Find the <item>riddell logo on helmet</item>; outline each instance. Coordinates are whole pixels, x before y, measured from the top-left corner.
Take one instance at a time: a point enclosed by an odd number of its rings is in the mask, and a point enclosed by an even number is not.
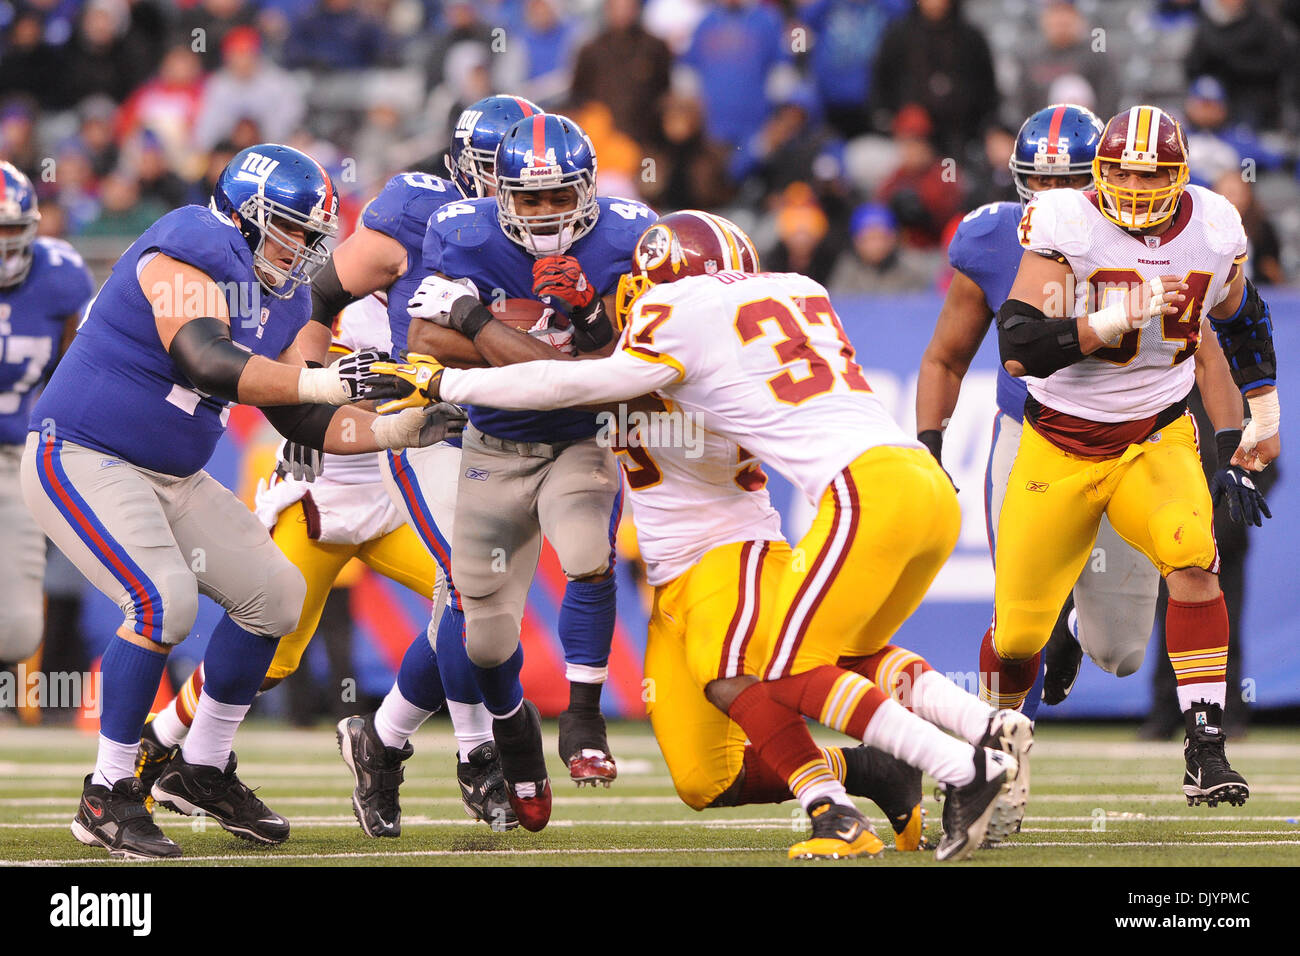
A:
[[[559,180],[562,175],[562,169],[557,165],[550,165],[546,166],[525,166],[520,173],[520,179],[524,181],[551,180]]]

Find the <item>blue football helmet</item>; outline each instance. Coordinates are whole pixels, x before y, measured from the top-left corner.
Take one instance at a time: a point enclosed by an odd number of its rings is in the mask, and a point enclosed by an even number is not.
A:
[[[1103,124],[1096,115],[1084,107],[1068,104],[1055,104],[1038,111],[1028,117],[1018,132],[1009,166],[1022,204],[1026,204],[1035,196],[1023,177],[1030,175],[1046,176],[1092,175],[1092,162],[1103,132]]]
[[[595,226],[599,213],[596,191],[597,164],[593,146],[584,131],[568,117],[555,114],[539,114],[517,122],[503,138],[496,155],[498,220],[506,236],[534,256],[562,254]],[[575,195],[574,208],[560,213],[528,216],[516,208],[519,193],[548,191],[572,187]]]
[[[294,148],[276,144],[260,144],[239,152],[217,179],[211,203],[213,211],[224,216],[239,215],[238,227],[251,248],[257,274],[268,294],[284,300],[293,296],[300,284],[308,283],[330,256],[323,243],[338,232],[338,197],[330,176],[318,162]],[[288,265],[267,258],[265,246],[268,237],[293,256]],[[283,231],[286,225],[301,227],[305,233],[303,242]]]
[[[540,107],[525,98],[506,95],[493,95],[477,101],[461,112],[454,129],[446,163],[449,174],[463,197],[468,199],[490,197],[495,191],[495,159],[497,147],[511,127],[520,120],[543,112]]]
[[[15,286],[24,281],[30,271],[33,259],[33,249],[40,217],[36,195],[28,178],[11,163],[0,161],[0,288]]]

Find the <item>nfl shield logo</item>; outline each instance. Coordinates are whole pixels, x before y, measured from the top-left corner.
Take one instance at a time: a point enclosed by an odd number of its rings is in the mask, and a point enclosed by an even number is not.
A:
[[[1203,712],[1198,712],[1196,715],[1196,726],[1207,726],[1207,715]]]

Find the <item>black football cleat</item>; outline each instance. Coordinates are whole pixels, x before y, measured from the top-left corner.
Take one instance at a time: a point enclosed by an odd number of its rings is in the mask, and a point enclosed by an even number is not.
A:
[[[922,772],[891,755],[867,745],[841,749],[846,768],[844,784],[848,794],[870,798],[885,815],[895,833],[895,848],[901,852],[933,848],[924,837],[924,812],[922,808]]]
[[[145,724],[141,734],[141,739],[136,761],[135,776],[140,780],[145,797],[144,802],[147,810],[152,810],[154,801],[151,792],[153,784],[163,772],[169,762],[179,751],[179,745],[165,746],[158,740],[151,721]]]
[[[456,772],[464,807],[468,815],[489,825],[493,830],[504,831],[518,828],[519,821],[510,802],[495,742],[485,742],[472,750],[468,755],[468,761],[458,761]]]
[[[70,830],[78,841],[86,845],[103,847],[108,850],[110,858],[121,860],[151,860],[179,858],[182,854],[180,847],[160,830],[144,805],[144,793],[137,777],[126,777],[116,782],[112,788],[92,783],[92,774],[85,777],[82,797]]]
[[[550,818],[552,806],[552,793],[544,758],[540,716],[536,706],[526,698],[519,709],[508,718],[493,718],[493,728],[508,798],[520,826],[533,833],[544,829]]]
[[[1186,765],[1183,790],[1189,806],[1204,804],[1214,807],[1223,802],[1236,806],[1244,805],[1249,796],[1249,787],[1243,776],[1232,769],[1226,757],[1225,738],[1222,728],[1222,707],[1199,700],[1185,713],[1186,731],[1184,750]]]
[[[957,861],[967,859],[987,837],[993,842],[1004,838],[1013,828],[1014,813],[1008,798],[1017,769],[1016,760],[998,749],[974,747],[975,776],[971,783],[960,787],[947,786],[942,817],[944,833],[935,854],[937,861]]]
[[[235,836],[258,844],[277,845],[286,841],[290,833],[290,825],[286,818],[268,808],[236,775],[237,757],[232,751],[224,771],[208,765],[187,763],[181,752],[175,755],[153,786],[152,794],[157,804],[175,812],[191,816],[200,815],[210,817]]]
[[[609,750],[605,720],[600,712],[580,712],[566,710],[559,715],[559,749],[560,757],[569,770],[571,779],[580,787],[586,785],[602,785],[608,788],[617,776],[617,766]]]
[[[376,732],[373,714],[343,718],[337,725],[337,739],[342,758],[352,773],[354,780],[352,799],[354,814],[364,833],[370,837],[399,837],[401,832],[401,811],[399,799],[399,788],[404,779],[403,762],[413,754],[413,747],[409,742],[401,749],[386,746]]]
[[[996,711],[991,716],[984,736],[977,746],[987,748],[1007,754],[1016,761],[1017,769],[1011,784],[1011,790],[1007,799],[1012,809],[1013,821],[1011,828],[1005,833],[998,829],[988,833],[987,845],[995,845],[1008,835],[1019,832],[1026,811],[1030,785],[1029,753],[1033,745],[1033,721],[1017,711],[1006,709]]]
[[[1083,650],[1078,639],[1078,619],[1072,596],[1066,602],[1043,650],[1044,674],[1041,696],[1043,702],[1052,706],[1060,704],[1067,698],[1076,682],[1081,669]]]

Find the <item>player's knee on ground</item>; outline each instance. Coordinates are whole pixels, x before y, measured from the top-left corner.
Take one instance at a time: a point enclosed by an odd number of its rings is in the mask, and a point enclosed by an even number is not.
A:
[[[297,626],[306,594],[306,584],[302,573],[286,560],[278,562],[267,576],[263,587],[245,602],[228,610],[233,621],[246,631],[270,638],[279,638],[293,632]]]
[[[1158,563],[1166,568],[1198,568],[1207,569],[1213,565],[1215,551],[1210,514],[1200,514],[1198,508],[1190,501],[1178,501],[1164,504],[1149,517],[1148,526]]]
[[[518,646],[521,623],[520,618],[508,609],[489,601],[467,600],[465,601],[466,621],[466,651],[471,662],[481,668],[490,668],[498,666],[510,659]]]
[[[154,582],[162,599],[163,613],[162,636],[155,635],[155,640],[160,644],[175,645],[183,641],[193,629],[198,611],[198,590],[196,577],[186,569],[182,568],[155,577]]]
[[[0,605],[0,662],[18,662],[26,659],[35,653],[41,642],[43,626],[43,617],[39,599],[30,606],[21,607],[17,606],[7,607]]]
[[[675,789],[682,802],[692,809],[698,811],[715,806],[733,806],[735,801],[718,803],[719,798],[728,793],[732,781],[718,779],[704,768],[698,766],[676,772],[670,767]]]

